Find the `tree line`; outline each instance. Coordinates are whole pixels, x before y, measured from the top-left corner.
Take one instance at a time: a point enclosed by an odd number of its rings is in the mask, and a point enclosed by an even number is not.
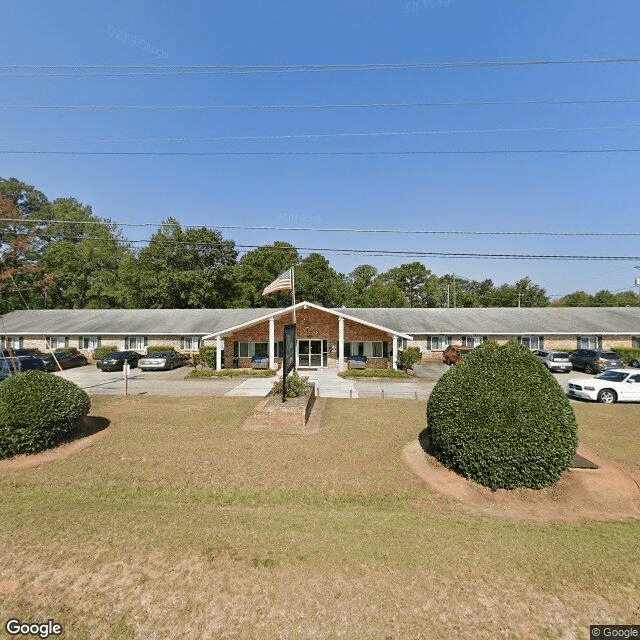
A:
[[[262,299],[263,288],[291,266],[295,266],[296,298],[329,307],[542,307],[552,304],[545,290],[526,277],[513,284],[496,285],[491,279],[479,281],[450,274],[436,275],[420,262],[410,262],[380,273],[373,265],[361,264],[347,274],[338,273],[319,252],[303,257],[289,242],[277,241],[240,255],[233,240],[224,238],[220,232],[206,228],[183,227],[176,218],[167,218],[142,249],[124,237],[117,224],[94,215],[91,208],[72,197],[50,200],[39,190],[14,178],[0,178],[0,313],[17,309],[96,308],[238,308],[287,306],[291,301],[290,293],[279,293]],[[569,306],[640,306],[640,298],[632,291],[614,294],[604,290],[592,295],[577,290],[553,304]]]

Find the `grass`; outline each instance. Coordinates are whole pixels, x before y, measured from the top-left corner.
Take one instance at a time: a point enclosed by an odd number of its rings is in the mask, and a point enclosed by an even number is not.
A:
[[[408,374],[399,370],[389,369],[348,369],[336,374],[343,378],[358,378],[362,377],[367,378],[408,378],[413,377]]]
[[[53,620],[64,625],[66,639],[139,638],[354,638],[507,638],[516,639],[588,637],[588,625],[603,621],[631,623],[640,619],[640,522],[545,526],[500,522],[469,515],[452,502],[429,491],[401,460],[400,451],[425,426],[423,401],[327,400],[320,434],[301,436],[242,431],[239,427],[257,403],[257,398],[170,398],[94,396],[92,413],[113,421],[107,435],[80,453],[14,474],[0,475],[0,508],[4,517],[0,535],[0,614],[4,619]],[[582,438],[602,453],[639,469],[638,406],[575,403]]]
[[[186,377],[187,379],[198,378],[227,377],[271,377],[276,375],[276,371],[269,369],[229,369],[215,370],[205,369],[191,371]]]

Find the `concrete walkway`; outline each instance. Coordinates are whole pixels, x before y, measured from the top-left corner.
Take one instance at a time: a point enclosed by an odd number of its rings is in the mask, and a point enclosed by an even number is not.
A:
[[[264,378],[257,377],[253,378],[249,377],[236,386],[225,393],[224,396],[250,396],[263,397],[267,395],[272,388],[276,377]]]

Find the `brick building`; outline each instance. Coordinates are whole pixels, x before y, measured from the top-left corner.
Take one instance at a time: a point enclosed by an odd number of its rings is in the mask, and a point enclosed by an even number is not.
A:
[[[342,369],[351,355],[365,355],[369,367],[395,366],[398,350],[408,346],[419,346],[425,358],[439,358],[447,345],[460,343],[474,346],[487,339],[505,342],[515,338],[530,348],[583,348],[640,347],[640,308],[616,307],[572,308],[473,308],[454,309],[426,308],[346,308],[332,309],[301,301],[295,307],[297,330],[296,361],[300,368],[324,367]],[[0,317],[0,346],[10,344],[15,348],[73,347],[87,354],[99,345],[112,345],[119,349],[132,349],[143,352],[151,345],[169,345],[183,351],[194,352],[202,345],[218,345],[218,367],[249,366],[253,355],[266,355],[272,368],[277,368],[281,360],[283,326],[293,321],[293,307],[273,309],[136,309],[28,310],[12,312]]]

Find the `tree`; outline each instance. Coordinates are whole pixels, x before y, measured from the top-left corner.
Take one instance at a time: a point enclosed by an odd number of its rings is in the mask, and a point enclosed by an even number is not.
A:
[[[403,294],[410,307],[422,307],[426,306],[426,293],[425,286],[429,281],[431,273],[426,267],[419,262],[415,262],[408,264],[403,264],[398,267],[393,268],[381,275],[381,279],[386,283],[396,285]]]
[[[388,284],[379,276],[376,268],[367,264],[356,267],[345,279],[345,305],[352,307],[367,307],[372,308],[385,307],[389,308],[398,307],[406,307],[408,304],[401,290],[394,283]]]
[[[0,309],[1,313],[36,305],[42,295],[47,292],[52,283],[52,276],[44,274],[37,260],[37,236],[25,216],[12,199],[0,192],[0,225]]]
[[[328,307],[341,306],[345,298],[345,282],[343,277],[330,267],[328,260],[318,253],[312,253],[301,262],[296,270],[296,297],[300,300],[304,300]]]
[[[233,276],[233,268],[236,263],[237,252],[233,241],[223,239],[221,233],[202,227],[183,230],[175,218],[164,220],[163,225],[151,238],[147,247],[134,258],[124,259],[120,271],[120,282],[127,288],[124,297],[131,306],[147,308],[223,308],[231,306],[238,295],[238,288]]]
[[[286,242],[277,241],[270,245],[265,245],[244,254],[240,259],[234,269],[234,273],[238,286],[239,293],[235,303],[238,307],[276,307],[287,306],[291,304],[291,294],[287,292],[272,294],[265,299],[261,296],[264,288],[289,268],[294,267],[298,261],[298,252],[294,246]]]
[[[121,297],[118,287],[117,275],[120,261],[127,248],[120,240],[116,226],[93,215],[91,208],[72,198],[64,198],[54,201],[49,209],[51,223],[46,226],[46,234],[49,242],[42,252],[41,264],[48,273],[53,275],[55,284],[51,287],[48,305],[63,308],[104,308],[119,306]],[[44,237],[44,229],[39,232]]]

